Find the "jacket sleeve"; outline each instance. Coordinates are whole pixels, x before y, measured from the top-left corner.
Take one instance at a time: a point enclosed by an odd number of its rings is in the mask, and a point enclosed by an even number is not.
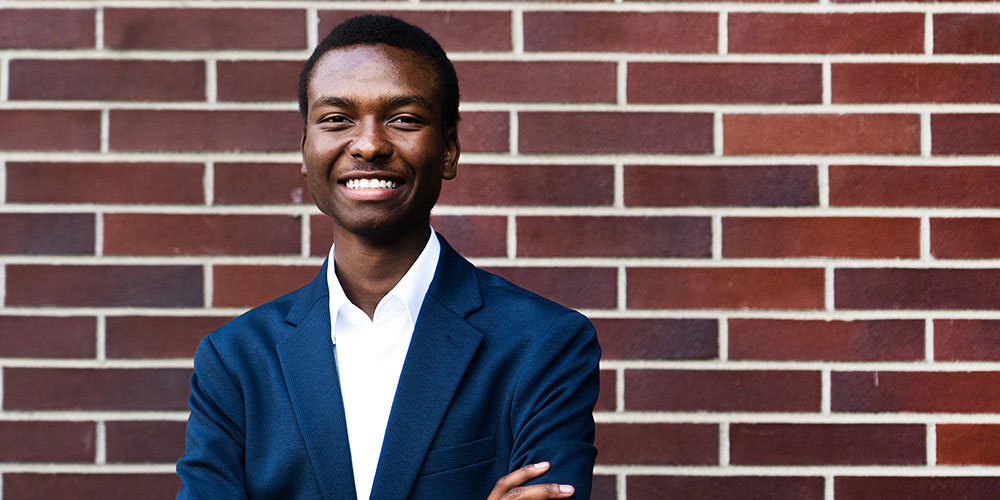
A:
[[[177,471],[182,483],[177,499],[246,500],[244,457],[244,401],[242,392],[229,373],[209,335],[202,341],[197,350],[194,360],[194,372],[191,379],[190,414],[187,424],[185,455],[177,462]]]
[[[599,390],[599,362],[601,353],[594,328],[587,318],[577,312],[570,312],[555,321],[541,340],[536,342],[520,373],[512,403],[512,427],[513,443],[510,471],[534,462],[549,461],[551,465],[550,471],[528,484],[555,482],[574,485],[575,490],[574,499],[589,499],[597,450],[593,445],[595,428],[593,413]]]

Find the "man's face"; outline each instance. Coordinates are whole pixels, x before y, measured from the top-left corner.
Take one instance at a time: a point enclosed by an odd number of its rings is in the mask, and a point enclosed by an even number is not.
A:
[[[436,76],[429,61],[414,52],[383,45],[359,45],[332,50],[323,55],[314,68],[307,95],[309,106],[302,142],[303,168],[311,194],[320,210],[333,218],[337,226],[351,233],[382,241],[390,240],[429,223],[429,214],[439,195],[442,180],[455,177],[459,146],[455,129],[443,130],[441,120],[442,98]]]

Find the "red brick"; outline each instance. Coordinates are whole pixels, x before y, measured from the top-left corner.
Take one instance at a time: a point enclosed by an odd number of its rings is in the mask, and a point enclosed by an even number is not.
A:
[[[289,163],[215,163],[214,168],[214,204],[231,205],[312,204],[305,177],[301,175],[301,165]]]
[[[818,372],[794,371],[677,370],[632,369],[625,372],[625,406],[627,410],[662,411],[762,412],[816,412],[820,410],[821,394],[821,380]]]
[[[109,358],[191,358],[202,338],[212,331],[220,327],[232,318],[227,316],[111,316],[106,319],[106,353]]]
[[[213,269],[213,279],[214,283],[212,304],[217,307],[249,307],[256,306],[293,291],[308,283],[315,277],[319,270],[318,266],[281,266],[275,265],[261,266],[215,265]]]
[[[835,273],[835,304],[838,309],[995,309],[1000,300],[1000,270],[996,269],[837,269]]]
[[[1000,320],[934,320],[934,356],[937,361],[1000,361]]]
[[[831,380],[832,409],[836,412],[868,412],[872,413],[889,412],[924,413],[997,413],[1000,409],[1000,400],[992,396],[1000,381],[1000,372],[904,372],[879,371],[875,372],[833,372]]]
[[[841,321],[754,319],[733,318],[729,320],[729,359],[827,361],[857,362],[878,361],[916,361],[924,359],[924,322],[920,320],[865,320]]]
[[[4,444],[0,449],[0,461],[7,462],[93,462],[95,457],[95,425],[91,422],[6,421],[1,421],[0,426],[0,441]]]
[[[121,49],[170,49],[193,50],[233,49],[289,50],[306,49],[306,12],[301,10],[267,9],[211,9],[189,8],[182,9],[130,8],[113,8],[104,10],[104,43],[106,47]]]
[[[467,112],[461,114],[461,121],[458,127],[462,151],[468,153],[506,153],[510,151],[509,113],[503,112]]]
[[[108,462],[152,462],[175,463],[185,452],[185,422],[163,421],[115,421],[106,423],[106,454]]]
[[[507,218],[503,216],[446,216],[436,215],[431,218],[431,223],[435,230],[444,236],[451,245],[463,255],[467,257],[505,257],[507,253]]]
[[[456,179],[443,184],[439,205],[485,205],[498,206],[515,205],[519,206],[532,205],[576,205],[580,206],[611,205],[613,201],[613,170],[611,166],[591,165],[460,165]],[[571,181],[575,179],[586,179],[581,183]]]
[[[615,318],[593,318],[593,323],[598,333],[603,359],[718,359],[718,324],[717,320],[701,319],[637,319]]]
[[[947,425],[940,424],[936,426],[937,464],[966,465],[1000,465],[1000,425],[985,425],[963,424]]]
[[[701,12],[557,12],[538,11],[523,13],[524,35],[524,47],[527,51],[600,52],[713,53],[717,51],[717,27],[718,17],[715,13]]]
[[[652,103],[786,103],[798,104],[821,102],[822,96],[821,66],[816,64],[757,64],[735,63],[646,63],[630,63],[628,67],[627,92],[629,102]]]
[[[686,500],[747,500],[756,499],[779,500],[824,500],[824,481],[822,477],[741,476],[716,477],[712,476],[646,476],[629,474],[627,481],[627,497],[631,500],[660,500],[670,498],[682,498]]]
[[[55,214],[33,213],[0,213],[0,254],[93,254],[95,242],[94,214]]]
[[[795,206],[818,205],[818,181],[815,167],[802,165],[722,166],[678,166],[626,165],[624,171],[624,192],[625,204],[629,206]]]
[[[935,14],[933,18],[934,32],[934,53],[939,54],[955,53],[964,54],[995,54],[1000,53],[1000,14]]]
[[[993,167],[924,167],[847,165],[829,167],[830,204],[842,206],[891,206],[994,207],[1000,206],[1000,199],[995,194],[1000,191],[1000,170]]]
[[[219,101],[297,101],[298,80],[303,64],[299,61],[287,61],[273,60],[271,61],[220,61],[216,62],[217,82],[217,97]]]
[[[730,428],[730,464],[737,465],[919,465],[926,463],[925,442],[926,433],[924,425],[822,425],[800,424],[732,424]]]
[[[76,369],[54,368],[4,368],[4,408],[24,410],[70,410],[187,410],[186,400],[189,393],[189,380],[191,371],[187,369]]]
[[[245,151],[299,151],[301,139],[301,116],[295,111],[259,111],[113,110],[110,114],[110,146],[112,150],[163,151],[220,151],[224,150]]]
[[[455,64],[458,75],[463,102],[487,101],[516,102],[616,102],[616,67],[615,63],[546,61],[530,62],[490,61],[459,61]]]
[[[394,16],[420,27],[430,34],[449,52],[474,51],[511,51],[511,13],[504,11],[408,10],[387,10],[379,13]],[[369,13],[369,11],[348,11],[319,11],[319,35],[321,39],[339,23],[353,16]]]
[[[12,162],[7,164],[7,201],[37,203],[51,202],[74,203],[113,203],[142,204],[149,203],[172,204],[204,204],[203,184],[204,168],[200,164],[162,163],[27,163]]]
[[[708,217],[664,217],[566,216],[517,217],[517,255],[523,257],[553,257],[564,256],[577,257],[594,256],[617,257],[711,257],[711,223]]]
[[[920,13],[836,13],[814,14],[772,13],[731,13],[728,17],[728,52],[736,53],[924,53],[924,15]]]
[[[1000,493],[1000,477],[847,477],[839,476],[834,479],[834,488],[837,500],[869,500],[873,499],[886,500],[995,500]]]
[[[170,101],[204,101],[206,97],[205,86],[205,66],[203,62],[187,61],[99,60],[15,60],[10,62],[10,99],[57,100]]]
[[[537,267],[491,267],[486,269],[518,285],[564,305],[574,308],[602,308],[609,309],[616,307],[617,287],[617,270],[612,268],[578,267],[541,268]]]
[[[5,473],[3,484],[3,497],[8,500],[49,500],[57,498],[63,500],[79,500],[105,498],[127,498],[149,500],[166,500],[174,498],[180,486],[179,478],[174,474],[153,474],[141,473],[107,474],[21,473]]]
[[[930,220],[931,226],[931,254],[937,258],[972,259],[1000,258],[1000,249],[996,244],[1000,236],[1000,219],[984,218],[935,218]]]
[[[95,151],[99,148],[100,136],[100,111],[66,110],[0,110],[0,149],[13,150],[88,150]]]
[[[762,258],[785,257],[845,257],[868,258],[918,258],[920,254],[920,220],[878,217],[727,217],[722,220],[723,257]]]
[[[821,114],[767,114],[761,115],[738,114],[723,116],[724,138],[724,150],[727,154],[918,154],[920,150],[920,131],[919,116],[904,114]]]
[[[610,475],[603,475],[595,474],[592,481],[591,498],[593,500],[617,500],[616,476]]]
[[[93,357],[96,353],[95,341],[96,329],[96,319],[92,317],[4,316],[0,316],[0,357],[73,358]]]
[[[90,9],[15,9],[10,8],[0,11],[0,49],[27,49],[92,48],[95,44],[95,11]]]
[[[200,266],[101,265],[8,265],[6,271],[7,288],[6,305],[37,306],[49,305],[62,306],[95,307],[196,307],[203,305],[202,290],[202,270]]]
[[[718,429],[716,425],[702,424],[677,424],[655,423],[630,424],[622,423],[601,423],[596,426],[595,444],[599,451],[597,459],[598,464],[704,465],[714,465],[718,463]]]
[[[616,407],[616,395],[617,391],[616,382],[616,374],[614,370],[600,370],[600,393],[595,407],[595,411],[615,411]]]
[[[1000,153],[1000,114],[936,114],[931,116],[932,155],[980,155]]]
[[[644,268],[634,267],[627,270],[627,287],[628,307],[644,309],[657,308],[692,309],[714,308],[729,309],[817,309],[822,307],[824,302],[824,278],[822,269],[796,268]]]
[[[1000,65],[979,64],[834,64],[832,68],[832,102],[855,103],[899,103],[922,102],[990,103],[1000,102],[1000,97],[995,90],[1000,83]]]
[[[230,255],[299,254],[301,245],[301,224],[299,216],[285,215],[232,215],[176,214],[104,214],[104,252],[109,255]]]
[[[331,218],[324,214],[319,215],[311,215],[309,220],[310,228],[310,255],[317,256],[328,256],[333,240],[333,222]]]
[[[597,112],[524,112],[519,114],[519,151],[526,153],[687,153],[710,153],[713,149],[713,120],[710,114],[700,113]]]

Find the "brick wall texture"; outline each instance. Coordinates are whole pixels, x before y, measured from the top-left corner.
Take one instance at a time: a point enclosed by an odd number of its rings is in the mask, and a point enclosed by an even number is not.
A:
[[[597,423],[596,499],[943,500],[1000,498],[1000,2],[725,1],[404,1],[396,2],[83,0],[78,2],[5,0],[0,3],[0,496],[1,500],[106,498],[171,499],[178,485],[172,466],[182,451],[191,358],[200,337],[246,309],[298,287],[316,273],[330,245],[330,224],[313,206],[299,171],[301,123],[296,109],[297,72],[318,38],[349,15],[365,11],[389,12],[428,29],[454,57],[462,87],[462,162],[457,179],[445,184],[434,226],[477,264],[593,317],[604,349]]]

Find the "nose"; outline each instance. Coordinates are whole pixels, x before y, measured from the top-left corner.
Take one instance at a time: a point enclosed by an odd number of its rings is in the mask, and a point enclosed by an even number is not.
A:
[[[357,134],[351,144],[349,152],[353,158],[367,162],[376,161],[391,156],[393,150],[392,145],[385,136],[383,128],[373,120],[367,120],[356,128]]]

